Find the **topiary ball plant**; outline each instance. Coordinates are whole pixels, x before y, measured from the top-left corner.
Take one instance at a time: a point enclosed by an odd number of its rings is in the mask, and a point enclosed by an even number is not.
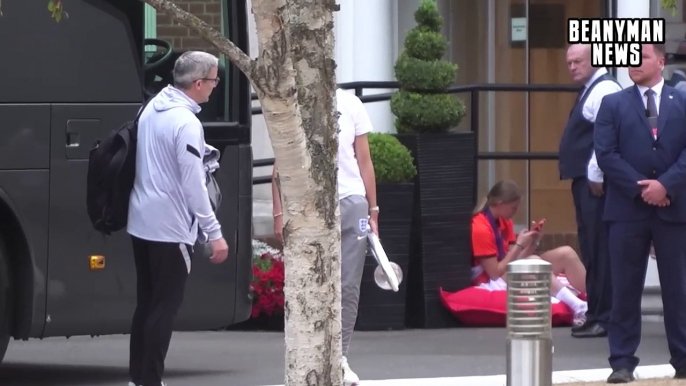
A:
[[[391,100],[391,110],[397,118],[395,124],[398,134],[421,133],[435,133],[446,132],[458,125],[466,113],[464,104],[460,100],[445,92],[454,80],[458,67],[453,63],[441,60],[447,48],[447,41],[441,33],[443,21],[438,10],[435,0],[422,0],[420,7],[416,10],[414,16],[418,25],[409,32],[405,40],[404,47],[396,62],[395,73],[400,85],[400,91],[394,94]]]
[[[393,135],[384,133],[369,133],[368,136],[369,147],[377,183],[399,183],[412,181],[416,174],[416,171],[410,151]]]

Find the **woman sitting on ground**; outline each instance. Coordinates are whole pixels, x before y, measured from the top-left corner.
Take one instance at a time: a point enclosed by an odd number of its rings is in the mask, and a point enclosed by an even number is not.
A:
[[[570,307],[574,313],[574,325],[584,324],[587,304],[573,292],[585,293],[586,271],[577,253],[570,246],[564,246],[545,252],[540,257],[534,254],[542,236],[542,231],[524,229],[517,237],[511,218],[516,214],[522,193],[514,182],[508,180],[497,182],[474,210],[472,222],[473,267],[471,276],[473,285],[494,290],[506,290],[506,267],[510,262],[523,258],[532,258],[541,259],[551,263],[553,272],[551,286],[551,295]],[[565,275],[572,288],[562,283],[557,276],[561,274]]]

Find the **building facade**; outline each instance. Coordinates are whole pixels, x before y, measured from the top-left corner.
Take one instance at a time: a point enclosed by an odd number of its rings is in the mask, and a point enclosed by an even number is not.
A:
[[[450,44],[445,58],[459,65],[455,84],[497,83],[571,85],[566,68],[566,19],[571,18],[634,17],[664,17],[667,22],[667,39],[683,39],[686,31],[682,0],[677,1],[679,10],[675,17],[661,8],[659,0],[437,0],[445,21],[443,31]],[[338,0],[341,10],[335,14],[337,82],[395,80],[393,67],[407,33],[415,25],[413,14],[421,0]],[[575,95],[568,92],[481,92],[479,98],[479,152],[557,153],[559,140]],[[541,218],[546,218],[546,247],[567,244],[576,245],[575,218],[569,181],[560,181],[556,160],[480,160],[479,165],[479,194],[484,195],[492,184],[501,179],[509,178],[518,182],[525,192],[525,200],[515,221],[521,226]],[[149,8],[146,15],[147,37],[157,37],[171,41],[175,47],[212,50],[206,43],[183,27],[175,25],[164,15],[156,15],[153,8]],[[255,231],[257,235],[271,233],[271,193],[269,185],[255,185],[254,190]],[[177,4],[218,28],[225,28],[221,0],[178,0]],[[392,133],[394,117],[387,101],[366,104],[376,131]],[[254,159],[269,158],[273,155],[263,118],[257,114],[253,119]],[[470,94],[456,94],[466,105],[468,114],[457,129],[470,130]],[[251,29],[250,56],[257,57],[257,44],[252,15],[246,14]],[[632,85],[625,69],[611,69],[623,86]],[[255,168],[255,176],[270,175],[271,167]],[[365,90],[365,94],[393,91],[389,90]],[[667,68],[664,76],[669,77],[671,69]]]

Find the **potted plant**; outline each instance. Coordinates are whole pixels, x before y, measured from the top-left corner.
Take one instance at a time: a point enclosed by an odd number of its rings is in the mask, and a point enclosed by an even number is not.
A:
[[[380,289],[375,283],[374,274],[377,264],[370,251],[367,256],[362,279],[356,329],[361,330],[396,330],[405,328],[405,304],[406,284],[409,256],[409,240],[411,229],[414,188],[414,179],[416,172],[412,157],[408,149],[393,135],[381,133],[371,133],[367,136],[376,179],[377,202],[381,210],[379,217],[379,236],[389,260],[399,265],[403,272],[404,277],[398,292]]]
[[[412,327],[443,327],[455,325],[455,318],[445,311],[439,300],[439,287],[453,292],[466,287],[470,284],[471,245],[470,236],[471,210],[475,200],[476,143],[473,132],[457,132],[455,129],[465,115],[465,107],[461,100],[445,92],[455,78],[457,65],[440,59],[445,55],[447,42],[441,33],[443,21],[434,0],[423,0],[414,15],[418,24],[408,34],[395,66],[395,74],[401,86],[391,99],[391,109],[396,117],[395,125],[398,139],[409,148],[416,162],[415,205],[413,218],[407,301],[407,324]]]
[[[271,247],[265,242],[253,239],[253,251],[252,262],[253,276],[249,295],[252,300],[252,307],[251,318],[228,328],[231,330],[260,330],[283,331],[284,327],[284,295],[283,291],[284,281],[284,265],[282,252]]]

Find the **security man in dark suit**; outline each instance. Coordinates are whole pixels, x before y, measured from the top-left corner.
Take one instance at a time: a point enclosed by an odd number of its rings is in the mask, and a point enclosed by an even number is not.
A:
[[[665,60],[665,45],[643,44],[642,49],[642,65],[628,70],[635,85],[617,93],[605,96],[597,117],[594,133],[595,151],[599,165],[605,174],[607,186],[604,220],[609,222],[609,243],[612,290],[612,306],[608,334],[610,353],[609,361],[613,371],[607,383],[627,383],[634,380],[633,373],[640,360],[635,355],[641,336],[641,302],[651,241],[654,246],[662,291],[665,325],[672,365],[676,370],[675,379],[686,379],[686,316],[686,94],[666,85],[662,76]]]
[[[594,153],[593,137],[594,123],[603,98],[622,89],[618,82],[603,68],[592,67],[591,58],[591,44],[574,44],[569,47],[567,53],[567,66],[573,81],[581,86],[576,102],[572,108],[559,145],[559,171],[562,180],[571,179],[572,196],[576,212],[577,232],[581,259],[586,269],[586,288],[588,303],[585,324],[572,327],[572,336],[579,338],[607,336],[606,330],[611,308],[611,292],[606,224],[601,220],[605,202],[603,174],[598,167]]]

